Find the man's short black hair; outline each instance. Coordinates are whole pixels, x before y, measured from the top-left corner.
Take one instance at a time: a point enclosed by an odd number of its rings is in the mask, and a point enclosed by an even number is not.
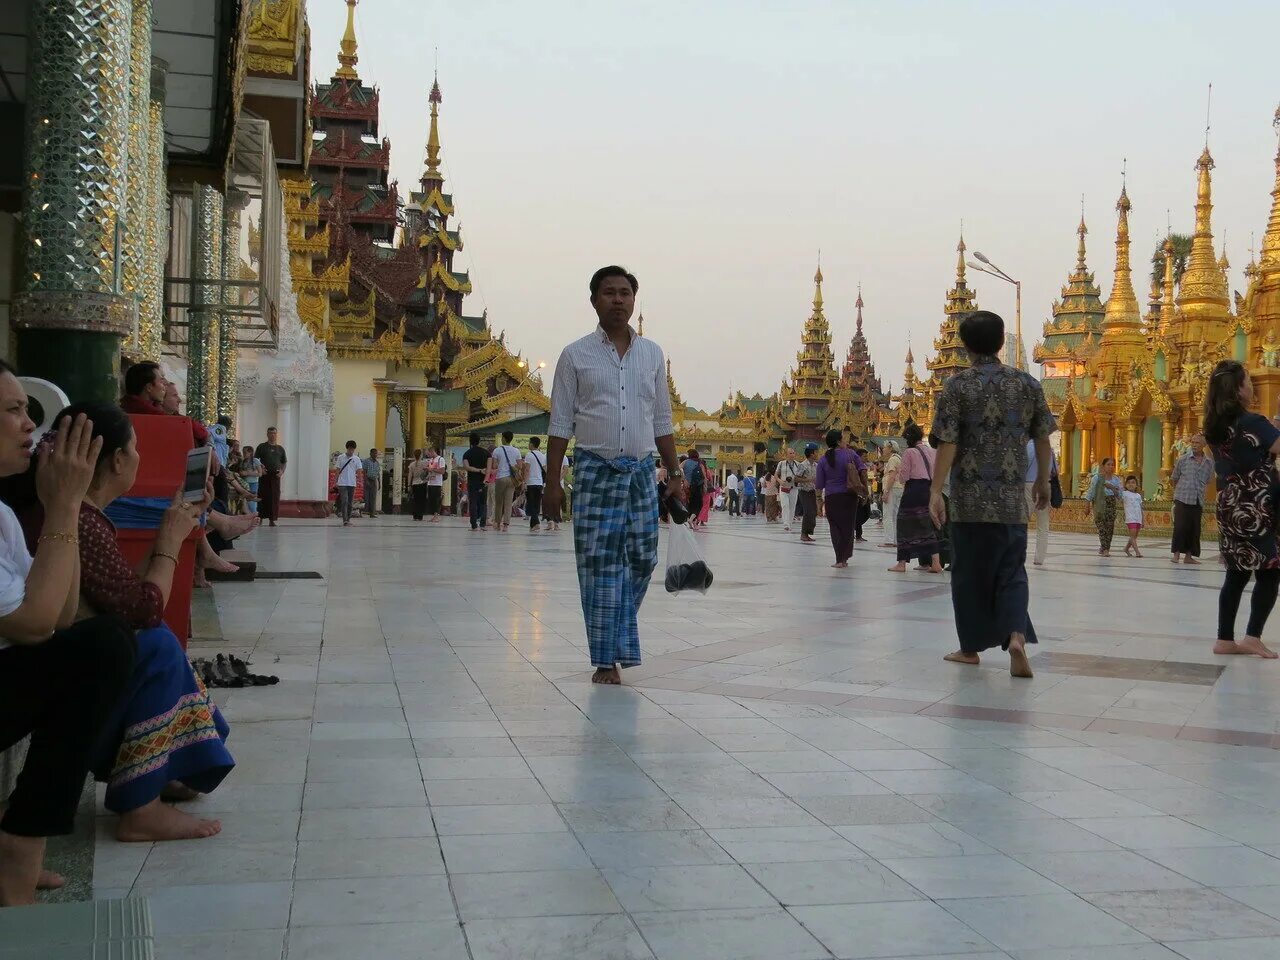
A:
[[[531,448],[539,448],[541,444],[541,438],[537,436],[529,438],[529,444]]]
[[[345,445],[347,449],[352,449],[357,447],[357,443],[353,440],[348,440]]]
[[[469,442],[472,447],[478,447],[481,441],[481,437],[479,433],[471,433],[469,437]]]
[[[233,426],[232,420],[229,416],[224,414],[219,416],[217,419],[218,424],[229,429]]]
[[[143,361],[129,366],[124,379],[124,391],[126,396],[138,396],[153,383],[160,370],[160,364],[153,361]]]
[[[989,311],[980,310],[968,313],[961,320],[959,326],[959,335],[966,348],[972,353],[983,355],[996,355],[1005,345],[1005,328],[1003,319],[997,314]]]
[[[502,439],[505,444],[509,444],[512,442],[514,435],[511,430],[507,430],[502,432]]]
[[[635,276],[619,265],[609,265],[599,269],[593,274],[589,286],[591,299],[596,296],[601,285],[604,280],[611,277],[622,277],[626,279],[634,293],[638,293],[638,281]]]

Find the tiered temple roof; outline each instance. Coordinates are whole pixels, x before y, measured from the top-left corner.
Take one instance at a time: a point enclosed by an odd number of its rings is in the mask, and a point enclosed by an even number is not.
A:
[[[876,373],[863,330],[863,314],[864,302],[862,297],[861,284],[859,284],[856,302],[855,332],[851,340],[841,372],[841,378],[844,384],[863,405],[882,406],[886,401],[880,380]]]
[[[977,309],[974,293],[967,285],[965,254],[967,249],[962,234],[957,247],[957,270],[955,286],[947,292],[943,319],[938,336],[933,343],[936,355],[926,363],[930,373],[928,389],[935,393],[941,390],[942,385],[952,374],[969,366],[968,352],[959,338],[959,321],[965,314]]]
[[[1102,330],[1104,311],[1100,290],[1086,261],[1086,238],[1088,231],[1083,214],[1078,227],[1077,262],[1061,292],[1061,298],[1052,304],[1052,318],[1044,324],[1044,339],[1034,350],[1034,360],[1042,365],[1042,384],[1048,397],[1063,399],[1070,383],[1073,389],[1087,390],[1084,361],[1095,349]]]

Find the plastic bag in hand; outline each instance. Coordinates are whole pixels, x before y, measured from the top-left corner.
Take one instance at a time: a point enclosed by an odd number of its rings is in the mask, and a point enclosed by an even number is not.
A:
[[[695,536],[686,523],[672,523],[669,527],[665,584],[666,592],[675,593],[691,590],[704,594],[711,585],[714,578],[697,543]]]

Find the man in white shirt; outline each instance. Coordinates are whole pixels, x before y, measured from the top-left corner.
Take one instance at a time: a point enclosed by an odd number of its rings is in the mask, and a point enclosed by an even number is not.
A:
[[[637,615],[657,563],[658,511],[654,451],[658,452],[668,472],[668,496],[680,496],[684,485],[676,454],[664,356],[659,346],[630,327],[639,282],[619,265],[598,269],[589,284],[591,302],[599,321],[596,330],[565,348],[557,364],[553,388],[544,512],[558,517],[562,498],[561,466],[570,438],[574,438],[574,539],[582,605],[596,683],[621,684],[620,668],[641,663]]]
[[[741,516],[738,475],[735,471],[730,471],[726,479],[725,487],[728,503],[728,512],[730,516]]]
[[[1050,526],[1050,510],[1047,501],[1043,509],[1036,509],[1034,490],[1038,475],[1038,467],[1034,441],[1028,441],[1027,446],[1028,467],[1025,478],[1025,494],[1029,516],[1035,515],[1036,530],[1033,565],[1040,566],[1044,564],[1047,554]],[[1050,451],[1051,475],[1057,474],[1057,465],[1056,456]]]
[[[505,532],[509,529],[514,496],[521,476],[519,467],[524,457],[518,449],[512,445],[513,432],[509,430],[502,433],[502,444],[493,451],[491,461],[495,467],[495,505],[496,527],[500,532]]]
[[[344,526],[349,526],[351,521],[352,507],[359,471],[362,466],[362,460],[358,455],[356,441],[351,440],[346,443],[346,452],[335,457],[335,468],[337,472],[336,486],[338,499],[338,511]]]
[[[529,520],[531,533],[539,533],[541,507],[545,486],[545,478],[547,470],[546,454],[541,449],[541,437],[530,437],[528,454],[524,458],[523,471],[526,493],[526,510]],[[547,517],[546,529],[551,530],[551,520]]]
[[[429,522],[434,523],[440,522],[444,477],[447,468],[444,460],[433,447],[429,447],[425,452],[423,469],[426,477],[426,510],[431,518]]]
[[[776,475],[779,485],[779,499],[782,510],[782,518],[784,525],[784,532],[790,532],[795,513],[798,492],[796,484],[797,470],[797,457],[796,452],[792,447],[788,446],[785,452],[785,458],[778,463],[776,470]]]

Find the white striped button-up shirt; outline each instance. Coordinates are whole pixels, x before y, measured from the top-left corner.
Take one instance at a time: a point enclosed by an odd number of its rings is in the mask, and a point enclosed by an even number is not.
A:
[[[610,460],[626,456],[642,459],[656,450],[655,438],[673,434],[673,422],[662,349],[653,341],[631,330],[632,342],[624,357],[620,357],[602,327],[598,326],[594,332],[566,346],[557,363],[551,397],[549,437],[576,438],[576,447]]]

